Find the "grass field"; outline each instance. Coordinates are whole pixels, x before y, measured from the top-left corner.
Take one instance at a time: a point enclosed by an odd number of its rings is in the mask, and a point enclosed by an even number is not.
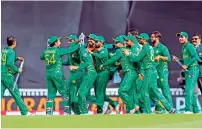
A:
[[[157,114],[159,115],[93,115],[71,116],[2,116],[2,128],[202,128],[202,114],[193,114],[189,115],[179,114],[167,114],[163,115]]]

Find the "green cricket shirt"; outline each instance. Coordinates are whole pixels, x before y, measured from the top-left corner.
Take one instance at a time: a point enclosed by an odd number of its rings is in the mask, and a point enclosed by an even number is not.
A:
[[[17,73],[19,68],[14,64],[17,59],[15,51],[11,48],[9,47],[7,47],[3,49],[1,53],[1,74],[3,75],[7,75],[11,76],[16,74]]]
[[[164,61],[160,59],[158,59],[160,60],[156,62],[155,60],[155,65],[158,72],[163,71],[161,70],[166,71],[168,71],[168,62],[172,61],[171,60],[171,57],[167,47],[161,43],[159,42],[157,46],[152,48],[154,48],[154,57],[159,56],[164,56],[168,58],[168,61]]]
[[[189,42],[188,42],[184,44],[182,48],[183,62],[185,65],[189,67],[198,66],[198,62],[199,58],[198,56],[195,48],[194,45],[193,45]]]
[[[46,71],[47,75],[58,76],[63,76],[62,60],[62,56],[68,54],[77,50],[79,46],[77,45],[75,45],[75,46],[67,48],[68,49],[62,48],[51,47],[45,50],[41,53],[40,58],[42,60],[46,60]]]

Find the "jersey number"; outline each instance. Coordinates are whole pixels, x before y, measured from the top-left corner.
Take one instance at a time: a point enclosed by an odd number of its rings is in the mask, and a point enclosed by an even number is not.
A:
[[[50,54],[46,54],[45,57],[46,61],[46,65],[54,64],[56,61],[53,53],[51,56]]]
[[[2,61],[5,66],[6,63],[6,54],[3,54],[2,57]]]

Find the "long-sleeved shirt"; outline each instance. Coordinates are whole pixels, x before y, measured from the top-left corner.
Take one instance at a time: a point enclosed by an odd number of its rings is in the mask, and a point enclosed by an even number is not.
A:
[[[140,70],[144,70],[146,69],[153,68],[154,55],[154,51],[152,47],[147,43],[142,47],[142,49],[138,54],[130,53],[129,56],[130,60],[134,62],[141,62]]]
[[[7,47],[3,49],[1,53],[1,74],[6,76],[9,75],[7,76],[12,76],[16,74],[18,72],[19,68],[15,65],[15,61],[17,61],[16,53],[15,52],[12,48],[8,47]]]
[[[84,46],[81,46],[80,50],[79,51],[80,62],[81,62],[79,65],[78,70],[84,70],[86,74],[87,73],[92,72],[96,72],[94,66],[93,58],[92,57],[90,53],[86,50]]]
[[[187,67],[188,65],[188,68],[194,66],[198,66],[198,62],[199,58],[196,51],[195,47],[189,42],[188,42],[184,44],[182,48],[183,62]]]
[[[130,71],[135,71],[134,65],[133,61],[132,63],[130,59],[129,61],[129,58],[123,54],[122,53],[123,49],[127,49],[128,48],[123,48],[125,47],[117,49],[115,53],[107,62],[102,65],[105,66],[115,63],[117,61],[119,61],[122,67],[122,69],[124,73]],[[129,48],[128,50],[131,52],[131,51]]]
[[[79,47],[79,45],[75,45],[75,46],[65,49],[66,48],[61,48],[51,47],[45,50],[41,53],[40,58],[42,60],[46,60],[46,73],[47,75],[58,76],[63,76],[62,60],[62,56],[73,52],[77,50]]]
[[[163,56],[168,58],[168,61],[164,61],[160,59],[158,59],[160,60],[156,62],[155,60],[155,65],[158,72],[161,72],[163,70],[164,71],[168,71],[168,62],[172,61],[171,60],[171,58],[168,48],[166,46],[159,42],[157,46],[152,48],[154,48],[154,57],[159,56]]]
[[[96,52],[93,52],[92,55],[93,56],[95,57],[96,65],[96,70],[97,72],[102,71],[108,68],[106,67],[101,67],[101,65],[103,65],[106,61],[107,63],[108,57],[108,50],[107,49],[103,47],[104,48],[102,48]]]

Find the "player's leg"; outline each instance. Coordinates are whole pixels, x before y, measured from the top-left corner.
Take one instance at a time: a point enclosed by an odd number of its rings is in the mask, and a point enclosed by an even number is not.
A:
[[[1,100],[4,96],[5,90],[6,90],[6,86],[3,81],[1,77]]]
[[[92,73],[88,73],[85,75],[81,84],[78,91],[78,97],[79,107],[81,111],[81,114],[87,114],[88,112],[86,100],[86,98],[96,79],[97,73],[95,72],[90,72]]]
[[[185,108],[186,112],[193,112],[193,110],[197,113],[199,109],[197,105],[197,100],[196,96],[194,92],[194,89],[196,85],[199,74],[199,70],[198,67],[193,67],[188,70],[192,73],[193,77],[192,77],[186,73],[185,74],[185,79],[186,83],[185,88]]]
[[[20,95],[20,92],[18,88],[18,86],[16,83],[15,89],[13,89],[14,79],[13,77],[8,77],[10,78],[6,78],[4,81],[5,86],[7,87],[12,96],[19,108],[21,112],[21,115],[27,115],[28,111],[28,110],[23,100]]]
[[[69,103],[70,105],[69,100],[69,94],[67,89],[67,85],[65,84],[67,84],[65,78],[62,76],[58,77],[54,77],[53,81],[58,91],[61,95],[62,97],[62,102],[64,109],[64,114],[70,114],[70,111],[69,106],[70,106]]]
[[[160,74],[158,81],[159,86],[161,89],[164,96],[171,105],[173,108],[172,95],[171,97],[170,87],[168,83],[168,73],[164,72],[165,73]]]
[[[133,96],[134,98],[133,94],[131,97],[129,94],[129,92],[131,88],[132,87],[135,80],[137,76],[135,72],[129,72],[131,71],[127,72],[124,74],[124,78],[120,85],[118,92],[119,95],[123,101],[129,109],[130,110],[136,109],[135,108],[137,105],[136,106],[133,100]]]
[[[54,100],[56,96],[57,90],[53,81],[51,77],[50,76],[46,76],[46,84],[48,93],[46,103],[46,115],[53,115],[54,105]]]

